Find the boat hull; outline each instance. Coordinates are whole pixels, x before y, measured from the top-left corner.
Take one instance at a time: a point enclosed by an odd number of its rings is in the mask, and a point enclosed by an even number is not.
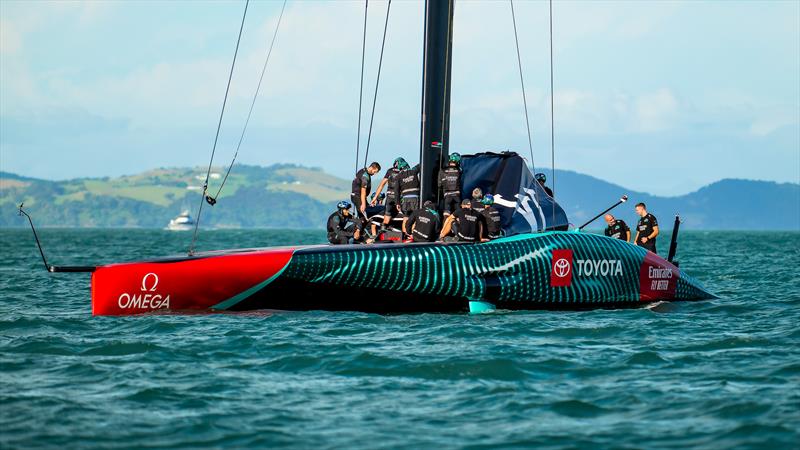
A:
[[[401,244],[294,247],[213,252],[192,256],[98,267],[92,275],[92,302],[94,315],[122,315],[171,311],[242,311],[264,309],[291,310],[339,310],[387,313],[469,311],[469,301],[479,301],[510,310],[547,309],[566,310],[604,308],[637,307],[650,302],[666,300],[697,300],[713,298],[699,283],[659,256],[625,242],[597,235],[572,232],[551,232],[514,236],[480,244]]]

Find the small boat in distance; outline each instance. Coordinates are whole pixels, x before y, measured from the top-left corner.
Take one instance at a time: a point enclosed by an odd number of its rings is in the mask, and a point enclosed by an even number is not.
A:
[[[193,229],[195,222],[192,218],[188,210],[184,210],[180,215],[173,219],[171,219],[169,223],[165,229],[173,231],[189,231]]]

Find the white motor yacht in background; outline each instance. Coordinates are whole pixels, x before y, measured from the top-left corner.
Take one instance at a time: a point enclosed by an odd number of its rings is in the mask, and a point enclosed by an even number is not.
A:
[[[180,215],[170,221],[166,228],[167,230],[176,231],[190,231],[194,227],[195,223],[190,214],[188,210],[184,210]]]

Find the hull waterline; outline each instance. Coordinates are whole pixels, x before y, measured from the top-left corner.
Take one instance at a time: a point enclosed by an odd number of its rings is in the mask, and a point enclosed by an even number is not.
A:
[[[211,252],[189,257],[181,257],[97,267],[92,276],[92,309],[94,315],[123,315],[171,311],[244,311],[257,309],[356,311],[383,313],[442,312],[466,312],[471,302],[487,303],[501,309],[520,310],[550,309],[555,310],[632,307],[663,300],[701,300],[715,297],[696,281],[659,256],[625,242],[596,235],[571,232],[550,232],[515,236],[480,244],[405,244],[292,247]]]

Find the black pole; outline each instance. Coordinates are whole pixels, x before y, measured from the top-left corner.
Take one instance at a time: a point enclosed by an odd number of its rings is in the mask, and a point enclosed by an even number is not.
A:
[[[672,263],[674,259],[676,254],[678,241],[677,240],[680,226],[681,222],[679,215],[676,215],[672,233],[671,239],[668,256],[667,260]]]
[[[452,48],[454,0],[427,0],[425,4],[425,18],[421,125],[420,164],[421,200],[435,200],[438,187],[438,174],[449,155],[449,136]]]
[[[602,212],[598,214],[578,228],[578,230],[581,230],[594,221],[598,218],[615,208],[621,204],[627,201],[628,199],[627,195],[623,195],[618,202],[613,205]]]

